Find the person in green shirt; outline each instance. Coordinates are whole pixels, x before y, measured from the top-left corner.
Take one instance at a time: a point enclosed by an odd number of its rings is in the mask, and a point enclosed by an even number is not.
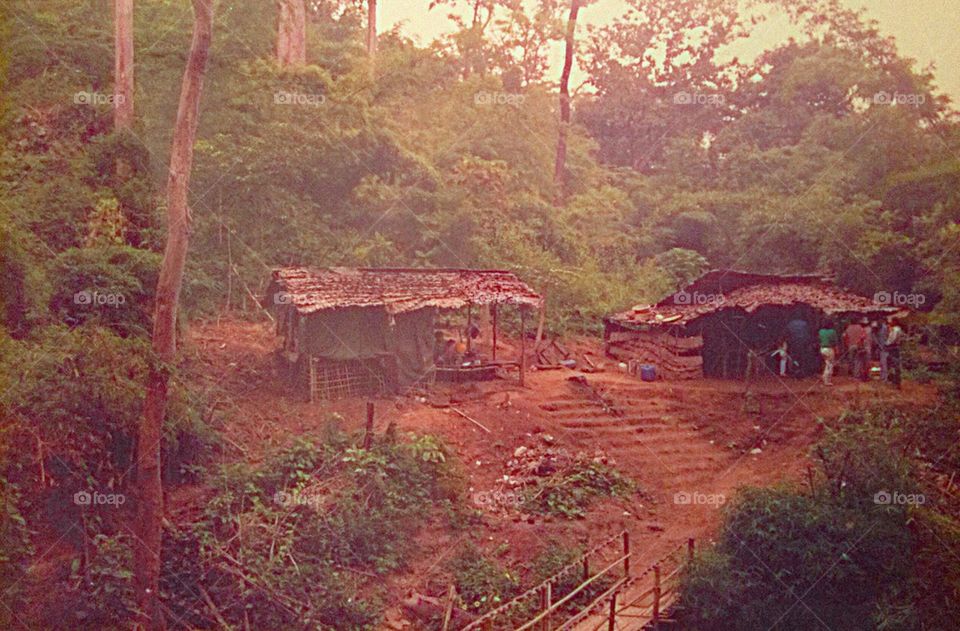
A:
[[[823,384],[827,386],[831,385],[838,343],[838,335],[832,321],[827,320],[818,331],[820,349],[820,353],[824,363],[822,376]]]

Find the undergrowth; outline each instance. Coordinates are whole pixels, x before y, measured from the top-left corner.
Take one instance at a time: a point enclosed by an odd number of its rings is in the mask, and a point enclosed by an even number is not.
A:
[[[636,484],[613,467],[585,459],[576,461],[570,469],[564,472],[550,477],[533,489],[527,491],[524,506],[533,512],[567,518],[580,518],[584,516],[590,504],[599,497],[625,497],[636,491]]]
[[[369,450],[358,447],[344,434],[335,434],[322,441],[303,438],[256,469],[241,464],[223,468],[215,481],[216,495],[208,502],[202,519],[192,528],[169,533],[164,586],[166,601],[194,626],[207,628],[216,617],[240,628],[310,628],[367,629],[376,624],[381,603],[361,596],[367,583],[380,581],[385,574],[405,566],[414,551],[414,536],[431,516],[447,517],[458,514],[457,498],[462,496],[462,483],[449,464],[447,449],[432,436],[413,436],[376,442]]]

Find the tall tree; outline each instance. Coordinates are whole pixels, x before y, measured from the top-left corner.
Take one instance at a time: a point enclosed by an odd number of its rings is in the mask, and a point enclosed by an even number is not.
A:
[[[114,106],[114,130],[130,129],[133,123],[134,113],[134,57],[133,34],[133,0],[114,0],[115,69]]]
[[[278,62],[281,66],[303,65],[306,60],[306,10],[304,0],[277,0],[278,10],[276,54]]]
[[[144,629],[156,630],[165,628],[159,597],[163,504],[160,451],[163,426],[167,406],[170,370],[176,354],[176,319],[187,251],[189,227],[188,193],[203,82],[212,36],[213,0],[192,0],[195,19],[191,44],[183,79],[173,135],[166,194],[167,208],[167,240],[156,289],[152,338],[153,361],[149,373],[142,419],[137,441],[137,518],[136,525],[138,543],[135,547],[135,585],[138,608],[138,626]]]
[[[557,204],[562,204],[566,196],[566,163],[568,130],[570,123],[570,105],[569,82],[573,62],[575,43],[575,32],[578,15],[584,0],[571,0],[570,8],[565,37],[565,53],[559,88],[560,96],[560,117],[556,153],[554,177]]]
[[[367,25],[366,42],[367,52],[372,62],[376,56],[377,46],[377,0],[367,0]]]

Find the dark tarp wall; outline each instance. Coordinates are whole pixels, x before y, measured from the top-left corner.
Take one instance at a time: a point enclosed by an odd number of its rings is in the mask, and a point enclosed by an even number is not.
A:
[[[389,375],[395,370],[398,385],[405,386],[422,379],[433,372],[434,309],[424,309],[391,316],[381,307],[349,308],[325,310],[299,318],[298,336],[301,341],[300,351],[333,361],[379,359],[384,361]]]

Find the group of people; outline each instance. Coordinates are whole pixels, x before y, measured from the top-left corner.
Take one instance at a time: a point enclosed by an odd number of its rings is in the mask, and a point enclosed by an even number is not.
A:
[[[881,321],[861,318],[852,322],[840,334],[833,320],[825,320],[814,337],[806,319],[797,317],[790,321],[778,347],[772,354],[774,360],[779,360],[779,373],[781,377],[791,374],[803,377],[817,372],[819,366],[824,385],[831,385],[834,372],[839,361],[846,360],[851,375],[863,381],[869,380],[871,367],[874,361],[879,363],[881,381],[888,381],[899,388],[901,381],[901,355],[900,348],[904,333],[900,323],[894,316]]]
[[[901,384],[902,365],[900,348],[904,333],[899,321],[893,316],[884,321],[869,321],[863,318],[848,325],[840,337],[833,321],[827,320],[818,331],[819,348],[823,363],[822,380],[824,385],[830,386],[838,359],[843,355],[849,363],[851,375],[863,381],[869,380],[871,363],[875,358],[879,363],[881,381],[888,381],[898,388]]]

